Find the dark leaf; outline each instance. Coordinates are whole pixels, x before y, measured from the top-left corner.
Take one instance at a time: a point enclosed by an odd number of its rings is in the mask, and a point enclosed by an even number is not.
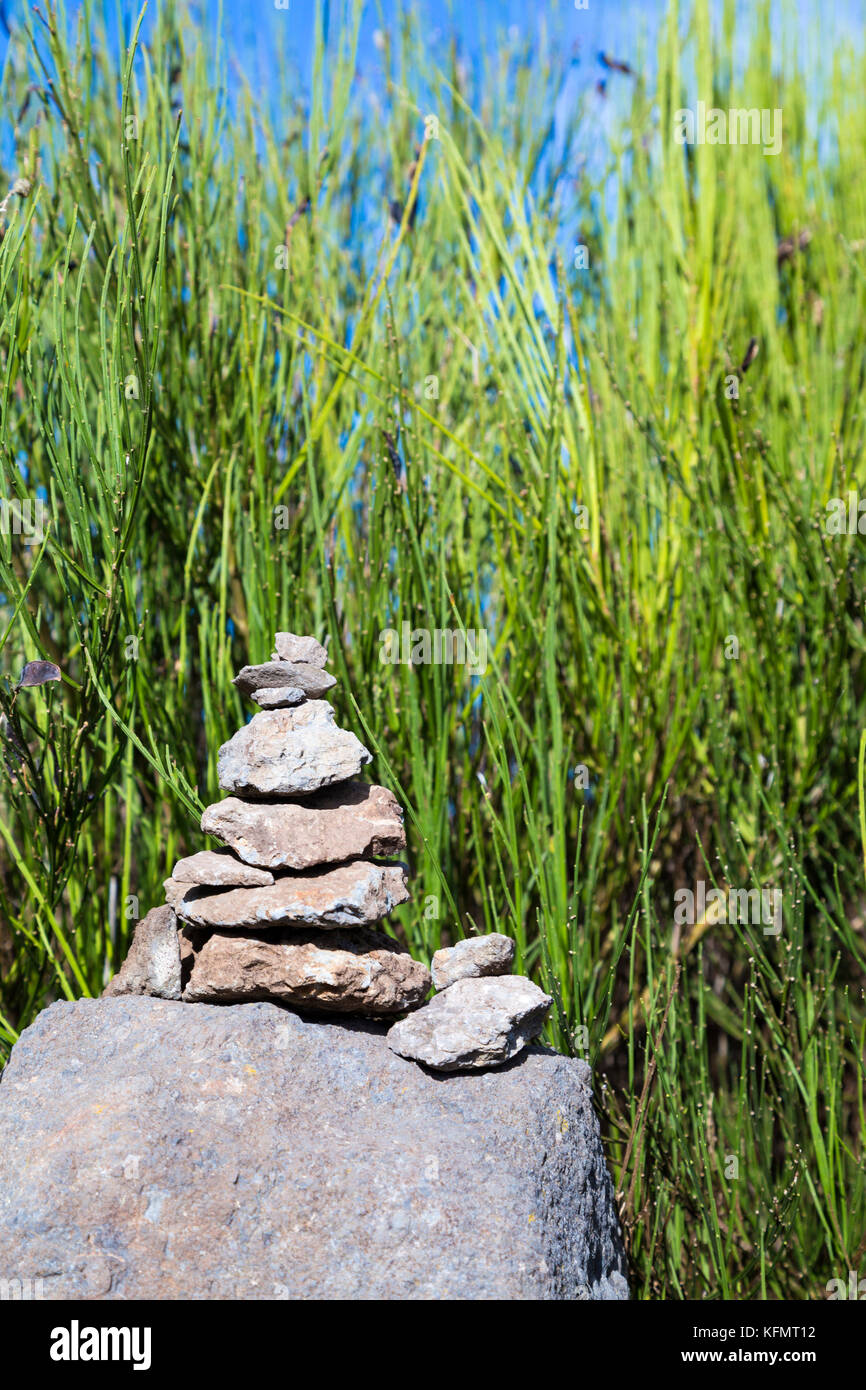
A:
[[[52,681],[59,681],[63,678],[58,665],[48,661],[36,660],[27,663],[24,667],[17,688],[24,687],[36,687]]]
[[[749,342],[739,372],[740,375],[744,375],[754,361],[758,354],[759,348],[759,343],[757,337],[752,337]]]

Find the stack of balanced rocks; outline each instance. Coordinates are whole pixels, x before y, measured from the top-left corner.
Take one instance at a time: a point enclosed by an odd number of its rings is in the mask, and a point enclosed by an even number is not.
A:
[[[314,638],[279,632],[270,662],[242,668],[233,683],[261,708],[218,752],[219,785],[230,795],[205,809],[200,828],[225,846],[180,859],[165,886],[168,907],[142,921],[126,964],[107,992],[158,992],[141,986],[159,950],[170,960],[172,933],[179,944],[179,978],[159,993],[190,1002],[228,1003],[270,1000],[327,1012],[394,1015],[419,1005],[430,991],[431,975],[396,940],[372,928],[408,897],[405,865],[377,861],[399,855],[406,847],[402,810],[389,790],[356,779],[372,756],[353,734],[336,726],[332,707],[322,698],[337,682],[325,669],[326,651]]]
[[[443,1071],[471,1070],[507,1062],[540,1032],[552,1000],[528,979],[510,975],[515,943],[498,933],[463,940],[434,954],[431,973],[391,937],[373,928],[408,897],[406,865],[393,861],[406,847],[402,810],[389,790],[357,779],[372,756],[353,734],[338,727],[325,695],[337,682],[325,669],[327,651],[314,637],[277,633],[271,661],[242,669],[233,682],[260,710],[218,751],[218,784],[230,795],[206,808],[200,828],[223,846],[179,859],[165,884],[166,906],[151,910],[139,925],[126,961],[103,994],[146,994],[193,1003],[277,1002],[318,1012],[401,1018],[388,1032],[388,1044],[397,1054]],[[425,1005],[432,982],[439,992]]]

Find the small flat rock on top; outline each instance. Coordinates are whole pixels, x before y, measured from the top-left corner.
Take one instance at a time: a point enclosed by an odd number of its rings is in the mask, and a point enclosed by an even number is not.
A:
[[[274,882],[273,874],[265,869],[254,867],[237,858],[229,849],[215,851],[205,850],[177,861],[171,875],[173,880],[181,885],[222,886],[266,886]]]
[[[438,991],[444,989],[462,978],[495,976],[508,974],[513,963],[516,943],[510,938],[497,932],[485,935],[461,940],[450,947],[440,949],[434,953],[431,967],[434,984]]]
[[[324,646],[311,636],[301,636],[288,632],[277,632],[275,638],[275,650],[272,654],[272,661],[280,660],[291,662],[301,662],[324,668],[327,660],[327,652]]]
[[[336,685],[336,678],[329,673],[310,663],[290,662],[279,660],[258,665],[246,666],[233,678],[233,683],[243,694],[250,695],[261,688],[288,687],[300,689],[308,698],[318,698]]]
[[[181,996],[181,968],[176,915],[171,906],[163,905],[150,910],[137,925],[128,954],[120,970],[103,990],[103,998],[123,995],[151,995],[166,999],[180,1000]]]
[[[372,761],[371,755],[354,734],[336,726],[333,707],[326,701],[310,700],[296,708],[262,711],[220,748],[218,756],[219,785],[223,790],[247,797],[260,798],[302,796],[329,785],[355,777],[363,766]]]
[[[318,1011],[375,1015],[395,1015],[422,1003],[431,986],[430,972],[391,937],[365,928],[350,930],[274,932],[267,935],[215,932],[194,950],[191,974],[182,997],[189,1002],[229,1003],[271,999]]]
[[[394,907],[408,899],[406,869],[401,865],[382,866],[361,860],[354,860],[323,873],[279,877],[271,887],[214,891],[193,887],[177,903],[176,912],[185,923],[200,927],[253,928],[311,926],[320,928],[366,926],[386,917]]]
[[[400,1055],[443,1071],[473,1070],[504,1063],[518,1054],[541,1030],[553,1000],[524,976],[507,975],[484,978],[463,978],[435,996],[418,1011],[395,1024],[388,1033],[388,1045]]]
[[[322,864],[367,856],[389,858],[399,855],[406,845],[402,811],[395,797],[383,787],[352,780],[326,788],[301,801],[287,802],[262,801],[250,802],[231,796],[206,808],[201,821],[202,830],[227,844],[246,863],[270,868],[307,869]]]

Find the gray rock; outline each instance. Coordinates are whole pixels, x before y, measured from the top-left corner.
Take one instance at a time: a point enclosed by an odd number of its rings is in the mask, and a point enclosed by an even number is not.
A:
[[[486,978],[462,978],[433,998],[413,1015],[396,1023],[388,1033],[388,1046],[401,1055],[443,1071],[478,1069],[509,1061],[540,1033],[553,1000],[525,977],[508,975]]]
[[[312,664],[279,660],[258,665],[244,666],[232,681],[243,694],[251,695],[260,688],[287,687],[300,689],[307,697],[316,698],[323,695],[336,685],[336,679],[331,674]]]
[[[436,1077],[389,1052],[379,1022],[305,1020],[273,1003],[197,1007],[142,997],[56,1003],[42,1013],[15,1046],[0,1088],[0,1270],[5,1278],[43,1279],[46,1299],[193,1300],[299,1299],[362,1300],[621,1299],[627,1297],[623,1249],[590,1090],[590,1068],[535,1046],[502,1071]]]
[[[152,995],[171,1000],[179,1000],[181,996],[181,967],[176,916],[171,906],[163,905],[150,910],[137,925],[127,956],[121,968],[104,989],[103,997],[126,995]]]
[[[289,686],[283,687],[261,687],[251,694],[251,699],[263,709],[286,708],[295,706],[303,702],[305,698],[304,692],[296,687]]]
[[[183,892],[190,885],[213,886],[266,886],[274,882],[274,875],[265,869],[254,867],[239,859],[229,850],[205,850],[179,860],[174,867],[171,876],[174,882],[183,886]]]
[[[311,636],[300,636],[287,632],[277,632],[275,639],[275,649],[270,658],[275,661],[301,662],[324,668],[327,660],[327,649]]]
[[[372,856],[387,858],[401,854],[406,845],[402,811],[395,797],[383,787],[350,780],[318,792],[300,802],[245,801],[231,796],[206,808],[200,824],[204,832],[226,843],[242,860],[253,865],[300,870],[357,857]]]
[[[266,936],[249,933],[213,933],[195,950],[191,974],[183,994],[186,1001],[221,1003],[272,999],[316,1011],[392,1015],[420,1005],[431,987],[430,972],[391,937],[365,928],[349,930],[276,932]]]
[[[515,943],[511,938],[499,933],[492,933],[461,940],[451,947],[443,948],[435,952],[432,960],[431,969],[435,987],[440,991],[462,978],[494,976],[508,974],[514,961]]]
[[[310,700],[294,709],[262,711],[220,748],[218,756],[219,785],[225,791],[256,798],[303,796],[324,787],[356,776],[362,767],[373,759],[353,733],[341,729],[334,723],[334,709],[326,701]]]
[[[406,868],[401,865],[382,866],[359,859],[321,873],[278,877],[271,887],[219,891],[192,888],[177,902],[176,913],[185,922],[196,927],[253,928],[308,926],[320,928],[367,926],[387,916],[394,907],[408,899]]]

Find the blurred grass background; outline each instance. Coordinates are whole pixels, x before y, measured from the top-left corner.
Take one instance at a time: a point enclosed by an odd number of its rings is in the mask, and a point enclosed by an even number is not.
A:
[[[447,44],[441,64],[411,12],[381,40],[382,100],[378,120],[354,96],[358,7],[315,24],[310,103],[290,99],[277,120],[246,83],[231,103],[219,78],[232,56],[205,43],[184,6],[162,3],[120,61],[103,13],[85,3],[78,24],[51,6],[11,36],[2,96],[14,151],[0,227],[0,497],[44,500],[48,524],[41,544],[0,534],[0,750],[0,1044],[4,1050],[50,1000],[99,992],[178,856],[200,847],[199,809],[217,796],[216,749],[251,713],[229,682],[241,663],[266,659],[278,627],[329,637],[338,717],[376,752],[375,772],[406,804],[414,896],[391,924],[420,958],[471,930],[506,932],[518,941],[518,966],[556,995],[548,1041],[597,1067],[600,1113],[639,1297],[816,1298],[864,1260],[864,806],[864,540],[826,534],[826,502],[863,485],[866,64],[862,51],[828,56],[823,80],[774,34],[767,4],[755,5],[747,37],[726,3],[717,26],[700,0],[668,11],[650,65],[617,75],[629,114],[603,150],[592,140],[601,92],[557,108],[570,56],[513,39],[470,69]],[[675,144],[673,111],[705,102],[783,110],[783,149]],[[697,882],[783,891],[783,932],[707,919],[676,927],[673,895]],[[486,628],[489,670],[380,664],[381,630]],[[25,660],[56,661],[63,683],[14,689]],[[759,355],[738,371],[753,336]]]

